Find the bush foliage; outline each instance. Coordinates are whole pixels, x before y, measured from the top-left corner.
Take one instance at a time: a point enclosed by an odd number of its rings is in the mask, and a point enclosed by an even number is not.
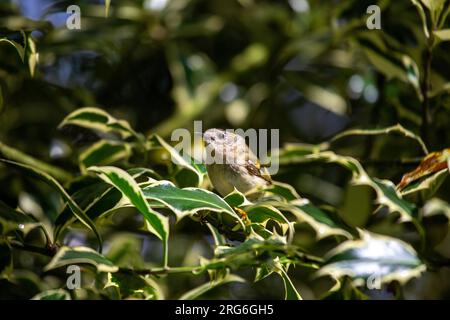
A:
[[[201,1],[81,1],[81,30],[68,30],[65,25],[67,1],[36,1],[48,5],[39,20],[29,15],[24,1],[7,1],[0,5],[0,262],[0,299],[233,299],[256,298],[291,299],[382,299],[448,298],[450,287],[448,280],[450,198],[448,133],[450,108],[448,54],[450,2],[445,0],[376,1],[381,11],[382,30],[368,30],[366,9],[373,1],[349,0],[335,2],[315,0],[268,1],[264,0]],[[205,167],[182,159],[169,139],[172,131],[178,128],[193,130],[193,120],[202,120],[205,127],[280,128],[282,146],[270,155],[280,168],[262,197],[255,200],[237,190],[222,198],[210,184]],[[81,270],[80,287],[73,289],[73,265]]]

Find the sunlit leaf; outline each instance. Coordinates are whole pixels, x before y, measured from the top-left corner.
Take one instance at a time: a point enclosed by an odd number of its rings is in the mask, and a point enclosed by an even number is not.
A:
[[[126,138],[130,136],[138,136],[137,134],[125,120],[119,120],[113,117],[103,110],[98,108],[88,107],[84,107],[86,108],[81,108],[74,111],[67,116],[64,119],[59,126],[60,128],[66,125],[73,125],[80,126],[86,128],[96,130],[105,133],[118,133],[121,137]]]
[[[209,291],[222,285],[232,282],[245,282],[245,280],[237,275],[229,274],[226,276],[218,279],[204,284],[185,293],[178,299],[181,300],[193,300],[198,298]]]
[[[28,174],[35,176],[49,185],[57,191],[58,191],[61,196],[62,197],[78,220],[94,232],[98,240],[100,249],[102,245],[102,240],[101,236],[93,222],[79,206],[70,196],[62,186],[52,177],[48,174],[36,168],[23,164],[11,161],[5,160],[0,160],[3,162],[14,167],[24,171]]]
[[[302,300],[302,298],[295,287],[288,275],[285,271],[281,269],[279,272],[280,276],[282,277],[285,288],[285,300]]]
[[[202,210],[208,210],[216,212],[224,212],[237,219],[237,222],[241,219],[224,200],[214,193],[200,188],[185,188],[181,189],[176,187],[171,183],[167,181],[162,181],[144,187],[142,191],[146,199],[150,199],[158,201],[162,203],[172,210],[177,215],[177,219],[181,219],[186,215],[192,214]]]
[[[401,125],[398,124],[393,126],[384,128],[376,129],[353,129],[342,132],[334,136],[329,142],[333,142],[342,138],[349,136],[359,135],[370,136],[382,135],[396,133],[404,136],[411,139],[415,140],[420,146],[425,154],[428,154],[428,150],[423,141],[419,136],[408,130]]]
[[[111,0],[105,0],[105,17],[108,17],[109,16],[109,12],[111,3]]]
[[[47,232],[43,223],[37,221],[31,217],[20,211],[14,209],[10,207],[0,200],[0,234],[6,234],[12,231],[20,231],[25,235],[32,230],[36,228],[40,228],[44,231],[47,237]]]
[[[292,238],[294,233],[293,225],[276,207],[269,205],[260,204],[256,205],[245,207],[245,211],[247,214],[249,220],[253,222],[260,223],[265,227],[269,220],[275,221],[282,229],[284,235],[289,231],[289,237]]]
[[[444,30],[439,30],[433,31],[433,33],[439,41],[443,42],[444,41],[450,41],[450,29],[442,29]]]
[[[411,0],[412,3],[416,8],[418,12],[421,19],[423,31],[425,36],[428,38],[429,38],[430,34],[428,28],[427,19],[426,14],[424,8],[421,3],[420,0]]]
[[[71,196],[80,206],[92,220],[106,217],[121,208],[133,206],[120,191],[109,184],[104,182],[95,182],[84,187],[74,192]],[[55,238],[59,235],[66,226],[73,222],[71,216],[70,209],[66,208],[57,218],[55,223],[56,227]],[[150,177],[160,178],[159,175],[152,170],[147,168],[133,168],[126,171],[135,179],[138,179],[144,177],[151,179]]]
[[[401,192],[402,196],[409,199],[416,195],[420,194],[420,199],[425,200],[431,198],[437,191],[441,186],[450,173],[446,168],[436,173],[420,178],[406,186]]]
[[[22,163],[30,166],[40,170],[49,174],[59,181],[65,182],[71,179],[72,175],[68,172],[63,169],[54,166],[37,159],[26,154],[16,149],[6,145],[0,142],[0,155],[5,158],[9,160]]]
[[[124,196],[128,198],[131,203],[140,211],[153,228],[152,232],[162,240],[168,239],[168,223],[167,218],[156,212],[151,209],[146,201],[143,193],[134,179],[125,171],[116,167],[104,166],[102,167],[91,167],[87,170],[97,174],[101,179],[115,187],[122,192]]]
[[[101,182],[102,183],[94,183],[74,192],[71,196],[92,220],[94,220],[100,216],[106,214],[116,208],[121,207],[123,197],[120,191],[112,187],[105,183]],[[74,221],[70,208],[66,207],[58,216],[55,222],[56,229],[55,230],[55,239],[57,239],[62,230]]]
[[[343,228],[343,225],[334,221],[329,215],[322,210],[313,205],[309,200],[305,199],[299,199],[283,204],[273,204],[281,210],[290,212],[301,222],[305,222],[312,227],[316,231],[316,235],[319,239],[327,237],[333,235],[339,235],[343,236],[347,238],[352,238],[351,234]]]
[[[21,60],[24,61],[25,54],[25,50],[23,46],[16,42],[12,40],[5,38],[0,38],[0,44],[8,44],[13,46],[16,50]]]
[[[357,284],[362,285],[367,281],[380,281],[380,283],[389,282],[395,280],[404,283],[410,279],[419,275],[425,270],[425,266],[418,257],[414,249],[406,243],[398,239],[382,236],[376,236],[364,232],[362,240],[352,241],[347,241],[337,247],[327,254],[324,265],[318,272],[319,275],[329,274],[338,279],[344,276],[351,276]]]
[[[281,150],[279,157],[279,162],[285,164],[319,162],[335,163],[349,170],[352,174],[351,184],[360,185],[366,185],[370,187],[376,192],[377,198],[377,202],[382,205],[388,207],[391,212],[400,212],[402,221],[408,221],[414,218],[416,210],[415,205],[403,199],[400,193],[395,189],[395,185],[390,181],[370,177],[360,163],[355,159],[351,157],[338,155],[330,151],[319,152],[302,156],[296,156],[292,157],[294,147],[291,147],[287,156]]]
[[[344,277],[343,279],[337,280],[335,285],[324,294],[321,298],[323,300],[369,300],[370,298],[365,294],[356,286],[354,284],[348,277]]]
[[[448,168],[447,162],[450,157],[450,148],[442,151],[430,153],[423,159],[418,167],[414,170],[408,173],[404,174],[401,181],[398,186],[398,189],[402,190],[408,185],[413,182],[421,178]]]
[[[120,272],[108,273],[108,282],[106,283],[104,288],[114,287],[119,290],[121,299],[134,298],[138,299],[153,300],[161,299],[162,297],[161,289],[157,285],[157,284],[148,277],[141,276],[137,274],[130,272]]]
[[[167,265],[167,245],[169,234],[169,225],[167,217],[164,216],[152,210],[148,204],[141,189],[133,178],[125,171],[119,168],[108,166],[102,167],[92,167],[88,168],[88,171],[95,172],[101,179],[115,187],[122,192],[124,196],[128,198],[131,203],[135,206],[144,217],[148,223],[149,231],[154,234],[163,241],[165,250],[164,259],[164,265]]]
[[[267,186],[264,190],[270,193],[278,195],[288,201],[289,201],[301,198],[300,197],[297,192],[292,186],[288,184],[275,181],[273,181],[271,185]]]
[[[369,60],[377,69],[389,78],[396,78],[412,84],[419,94],[419,80],[420,78],[419,69],[416,62],[409,56],[403,53],[394,51],[392,48],[388,48],[384,41],[378,36],[380,35],[369,31],[361,34],[358,39],[358,43],[361,47]]]
[[[71,300],[70,294],[67,291],[63,289],[51,289],[53,290],[48,290],[40,293],[31,298],[31,300]]]
[[[129,144],[125,143],[110,141],[100,140],[100,141],[91,146],[80,154],[79,159],[80,164],[82,168],[86,168],[90,166],[99,165],[106,165],[111,164],[119,160],[123,159],[127,159],[131,154],[131,148]]]
[[[44,268],[46,271],[70,265],[87,264],[95,266],[98,272],[114,272],[118,271],[118,267],[116,266],[109,260],[91,248],[78,246],[79,247],[68,247],[64,246],[59,249],[57,253],[48,264]]]
[[[31,76],[33,77],[35,73],[36,67],[38,63],[38,59],[39,55],[38,55],[35,42],[30,33],[25,36],[26,45],[25,50],[25,56],[27,60],[29,71]]]
[[[243,194],[235,188],[231,193],[227,195],[224,199],[229,205],[233,207],[237,207],[251,205],[252,203],[248,200],[247,199],[244,194]]]
[[[190,161],[188,161],[163,139],[157,135],[152,135],[149,139],[152,144],[152,148],[156,148],[158,147],[163,149],[169,154],[165,162],[173,164],[179,168],[174,174],[174,178],[178,185],[183,187],[188,186],[200,186],[203,180],[204,172],[200,171],[198,168],[193,166]]]
[[[257,235],[253,234],[247,238],[246,241],[234,247],[226,246],[220,246],[216,247],[216,257],[206,264],[203,268],[222,268],[227,267],[234,268],[238,268],[242,266],[255,264],[259,266],[261,259],[271,261],[281,254],[283,250],[289,251],[287,244],[286,237],[275,235],[265,239]]]

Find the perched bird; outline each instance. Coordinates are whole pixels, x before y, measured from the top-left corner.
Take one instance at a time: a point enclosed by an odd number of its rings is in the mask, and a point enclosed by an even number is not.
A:
[[[239,191],[245,194],[252,190],[250,199],[259,197],[262,194],[257,192],[253,193],[253,191],[269,185],[273,182],[266,168],[262,167],[258,159],[253,153],[247,145],[243,137],[234,133],[219,129],[209,129],[203,134],[203,139],[206,149],[206,166],[209,178],[214,188],[218,191],[220,195],[225,196],[232,192],[235,188]]]

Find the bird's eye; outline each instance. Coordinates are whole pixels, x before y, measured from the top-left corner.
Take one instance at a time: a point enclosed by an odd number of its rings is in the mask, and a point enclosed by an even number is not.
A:
[[[224,139],[224,133],[220,132],[218,134],[218,138],[220,139]]]

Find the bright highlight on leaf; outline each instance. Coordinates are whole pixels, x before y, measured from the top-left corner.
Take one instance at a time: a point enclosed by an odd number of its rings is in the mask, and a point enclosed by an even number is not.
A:
[[[118,267],[102,255],[95,251],[90,248],[84,247],[62,247],[45,268],[46,271],[70,265],[84,264],[88,264],[94,266],[98,272],[114,272],[118,271]]]
[[[400,281],[404,283],[413,277],[417,277],[425,270],[425,266],[418,257],[416,252],[411,246],[400,240],[393,238],[372,235],[368,233],[362,233],[362,240],[352,241],[347,241],[327,254],[324,266],[318,271],[318,275],[331,274],[334,278],[339,279],[345,275],[352,277],[357,285],[364,285],[366,281],[379,281],[383,283],[395,280]]]

